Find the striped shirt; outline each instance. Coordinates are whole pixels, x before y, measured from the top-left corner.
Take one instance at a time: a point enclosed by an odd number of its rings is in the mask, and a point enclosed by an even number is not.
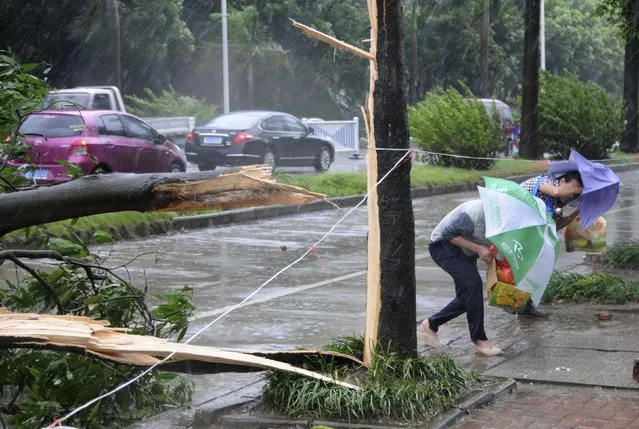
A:
[[[491,244],[485,237],[486,230],[484,209],[481,200],[471,200],[460,205],[447,214],[434,229],[430,236],[430,242],[435,243],[447,241],[460,236],[476,243],[488,246]],[[467,256],[479,256],[474,252],[462,247],[462,249]]]
[[[523,182],[519,185],[532,194],[537,181],[541,179],[539,184],[548,183],[555,186],[559,186],[559,180],[551,177],[542,175],[534,177]],[[545,194],[538,189],[536,194],[533,196],[540,198],[553,213],[553,217],[556,221],[559,216],[556,214],[555,209],[564,207],[565,204],[559,199],[553,198],[549,195]]]

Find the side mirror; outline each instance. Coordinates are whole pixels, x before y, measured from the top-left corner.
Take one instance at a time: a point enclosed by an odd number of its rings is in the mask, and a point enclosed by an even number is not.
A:
[[[308,133],[309,134],[314,134],[315,131],[313,127],[307,127]]]
[[[154,141],[154,144],[165,144],[163,143],[167,140],[165,136],[161,134],[156,134]]]

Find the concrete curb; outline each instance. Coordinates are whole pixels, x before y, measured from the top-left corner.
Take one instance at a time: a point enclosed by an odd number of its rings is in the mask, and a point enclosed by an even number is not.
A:
[[[330,203],[319,201],[301,206],[275,206],[259,207],[226,211],[218,213],[192,216],[180,216],[173,219],[173,226],[177,231],[192,229],[213,227],[290,215],[307,213],[334,208]],[[478,182],[461,183],[422,188],[413,188],[412,193],[413,198],[420,198],[475,190]],[[351,207],[356,205],[364,198],[364,194],[327,199],[340,207]],[[639,163],[628,163],[609,166],[614,172],[621,172],[639,169]],[[522,181],[535,176],[540,173],[507,176],[505,179],[516,181]]]
[[[479,392],[460,404],[451,412],[443,416],[435,426],[428,426],[432,429],[442,429],[450,427],[457,423],[466,415],[470,414],[471,411],[496,400],[501,400],[515,394],[517,384],[514,379],[508,378],[491,390]]]
[[[248,429],[267,427],[284,427],[291,428],[295,427],[304,428],[308,427],[308,420],[286,419],[273,416],[262,416],[246,412],[246,414],[233,414],[233,411],[258,399],[253,388],[247,390],[241,389],[233,393],[233,398],[225,400],[221,402],[215,401],[205,409],[196,409],[192,428],[201,429],[215,427],[221,428]],[[414,427],[420,429],[444,429],[452,426],[473,410],[494,401],[506,398],[513,394],[516,389],[516,382],[512,379],[492,378],[500,382],[494,385],[488,390],[479,391],[470,395],[459,404],[453,410],[427,422],[410,426],[403,424],[391,425],[387,424],[338,422],[327,420],[314,420],[312,425],[320,425],[329,427],[333,429],[404,429],[408,427]]]

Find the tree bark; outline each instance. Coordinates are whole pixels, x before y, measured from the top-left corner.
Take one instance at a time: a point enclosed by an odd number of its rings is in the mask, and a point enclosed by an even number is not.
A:
[[[417,104],[418,100],[417,80],[418,70],[418,48],[417,37],[418,29],[417,20],[419,13],[419,0],[413,0],[411,22],[411,55],[412,69],[410,75],[411,80],[409,86],[409,98],[411,105]]]
[[[489,83],[489,44],[490,22],[490,13],[489,9],[490,5],[490,0],[484,0],[483,5],[483,16],[480,36],[481,56],[480,92],[481,98],[489,98],[489,93],[488,89]]]
[[[249,166],[222,172],[206,172],[183,174],[113,174],[84,177],[61,185],[14,193],[0,194],[0,237],[12,231],[34,225],[103,213],[127,211],[177,211],[225,209],[254,206],[282,204],[301,205],[324,197],[297,187],[275,183],[270,179],[270,170],[260,166]]]
[[[523,69],[521,139],[520,155],[524,158],[529,159],[539,159],[542,154],[540,146],[538,130],[538,106],[539,84],[539,63],[540,59],[539,42],[540,20],[540,0],[526,0],[525,11],[525,26]]]
[[[119,88],[121,87],[121,67],[120,44],[120,26],[118,4],[118,0],[104,0],[103,21],[108,42],[107,43],[105,55],[106,59],[107,74],[108,78],[106,82]]]
[[[417,351],[416,332],[416,298],[414,218],[410,188],[410,176],[411,164],[407,158],[378,187],[378,198],[380,237],[381,303],[378,332],[378,342],[383,348],[390,345],[408,355],[415,355]],[[377,58],[378,76],[373,94],[374,106],[374,130],[378,153],[377,177],[382,178],[394,166],[404,153],[400,151],[384,151],[385,148],[409,150],[409,139],[404,71],[403,16],[401,0],[375,0],[377,5]]]
[[[638,128],[639,124],[638,117],[639,79],[639,38],[635,35],[629,35],[626,41],[625,50],[624,75],[624,110],[626,127],[624,135],[622,136],[621,149],[627,152],[637,152],[639,149],[639,139]]]

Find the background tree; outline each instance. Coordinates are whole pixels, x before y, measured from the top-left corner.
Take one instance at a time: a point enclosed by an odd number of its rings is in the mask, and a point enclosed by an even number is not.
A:
[[[539,140],[538,127],[538,106],[539,84],[539,69],[540,53],[539,49],[540,15],[540,4],[539,0],[526,0],[525,13],[525,30],[523,64],[522,102],[521,121],[521,144],[520,153],[522,157],[530,159],[538,159],[542,154]]]
[[[639,151],[639,136],[638,129],[639,121],[638,117],[639,111],[638,101],[639,91],[638,83],[639,79],[639,0],[602,0],[597,9],[598,14],[605,17],[618,28],[625,42],[624,69],[624,81],[623,92],[626,129],[622,139],[622,148],[627,151],[634,152]]]

